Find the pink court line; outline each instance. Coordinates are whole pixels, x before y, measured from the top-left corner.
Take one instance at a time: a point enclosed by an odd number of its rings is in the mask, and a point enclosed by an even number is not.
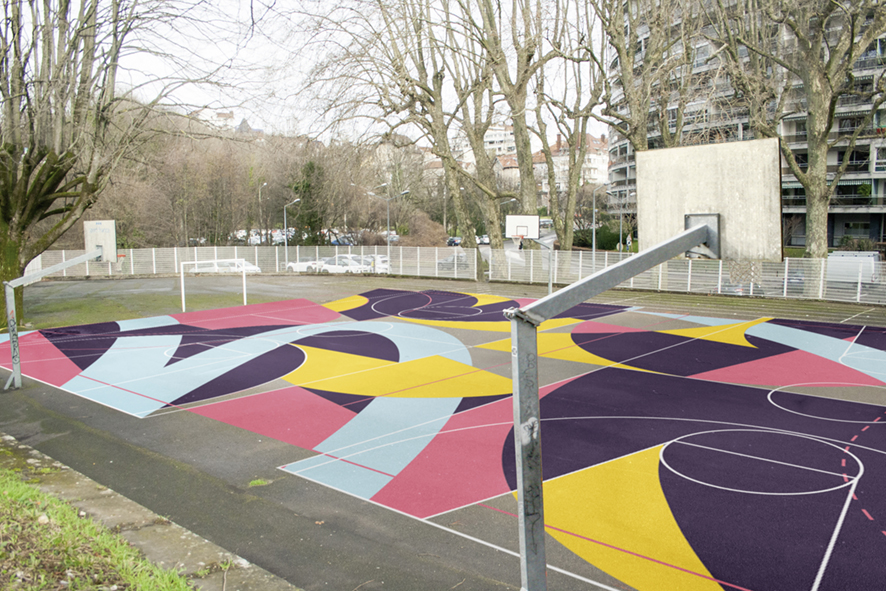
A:
[[[870,425],[866,426],[862,428],[862,432],[863,432],[869,429]]]
[[[861,510],[870,521],[874,521],[874,519],[868,511],[864,509]]]
[[[395,478],[395,475],[389,474],[362,464],[357,463],[343,458],[332,455],[332,454],[323,453],[319,455],[333,459],[333,460],[342,462],[373,472],[392,478]]]
[[[877,422],[881,420],[881,417],[876,417],[878,418],[874,419],[874,422]]]
[[[841,460],[841,466],[844,467],[846,466],[846,460],[845,458]]]
[[[853,442],[858,438],[858,435],[856,435],[852,437],[850,441]]]
[[[187,410],[185,408],[163,400],[159,399],[124,388],[117,385],[106,382],[87,376],[80,374],[80,377],[84,378],[109,387],[115,388],[120,390],[155,402],[159,402],[174,408],[181,410]]]
[[[596,540],[559,528],[546,524],[545,528],[556,531],[611,549],[627,554],[661,565],[720,584],[739,591],[750,591],[752,590],[736,585],[705,575],[650,557],[625,549]],[[517,517],[517,515],[479,502],[478,505],[504,514],[513,517]]]

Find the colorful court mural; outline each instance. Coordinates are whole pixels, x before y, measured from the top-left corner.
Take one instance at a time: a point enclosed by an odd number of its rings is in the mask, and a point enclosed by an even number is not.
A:
[[[886,571],[886,329],[761,318],[748,321],[656,313],[622,306],[583,304],[539,327],[539,352],[546,523],[550,535],[560,546],[619,582],[601,588],[782,591],[882,588]],[[132,416],[148,419],[170,412],[191,412],[315,452],[279,469],[425,521],[473,507],[502,512],[493,500],[509,497],[515,487],[510,368],[510,326],[501,311],[530,301],[450,292],[413,292],[381,289],[322,305],[302,300],[31,332],[20,336],[24,374]],[[8,343],[0,352],[0,364],[10,368]]]

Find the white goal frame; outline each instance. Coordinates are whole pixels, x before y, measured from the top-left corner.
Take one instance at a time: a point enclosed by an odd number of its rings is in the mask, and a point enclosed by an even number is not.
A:
[[[233,262],[241,263],[242,273],[242,283],[243,305],[247,305],[246,265],[245,267],[246,260],[241,258],[236,259],[215,259],[195,261],[180,261],[180,280],[181,302],[182,312],[186,311],[185,271],[185,265],[195,265],[206,263]],[[216,273],[229,275],[232,273]]]

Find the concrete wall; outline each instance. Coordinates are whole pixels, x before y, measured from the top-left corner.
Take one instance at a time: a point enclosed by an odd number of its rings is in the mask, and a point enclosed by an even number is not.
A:
[[[642,248],[648,248],[674,236],[684,230],[684,213],[720,213],[721,259],[782,261],[781,194],[780,157],[778,139],[759,140],[636,152],[637,182],[638,239]]]

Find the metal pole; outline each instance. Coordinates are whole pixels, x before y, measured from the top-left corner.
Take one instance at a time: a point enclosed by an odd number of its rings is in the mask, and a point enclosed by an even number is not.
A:
[[[538,318],[514,309],[511,321],[512,342],[516,345],[512,350],[513,401],[515,450],[517,461],[517,487],[521,579],[523,591],[546,591],[546,565],[541,438],[540,433],[537,356],[537,334]]]
[[[22,384],[19,343],[17,329],[17,321],[15,309],[15,295],[14,288],[7,282],[5,286],[7,317],[10,344],[13,368],[13,371],[6,383],[4,390],[8,390],[12,382],[16,389],[20,389]]]
[[[260,239],[259,244],[263,244],[264,234],[263,224],[262,205],[262,199],[261,195],[263,187],[267,185],[267,181],[259,187],[259,222],[259,229]]]
[[[288,204],[284,206],[283,210],[284,216],[284,235],[285,243],[284,254],[285,263],[284,271],[288,271],[288,230],[287,211],[287,207],[295,204],[302,200],[299,198]]]

